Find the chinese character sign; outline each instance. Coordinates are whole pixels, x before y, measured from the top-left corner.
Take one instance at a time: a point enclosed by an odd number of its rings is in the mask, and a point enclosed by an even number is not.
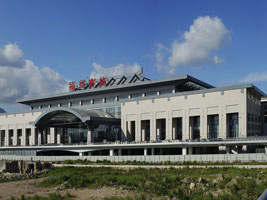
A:
[[[70,91],[74,91],[75,89],[75,82],[73,81],[74,82],[69,82],[69,89]]]
[[[92,78],[88,80],[89,84],[89,88],[91,88],[95,86],[95,81],[97,80]]]
[[[99,86],[105,86],[106,84],[106,77],[101,77],[100,79]]]
[[[81,80],[79,83],[79,89],[85,89],[85,80]]]
[[[104,86],[108,85],[107,84],[107,80],[106,77],[102,77],[98,80],[100,81],[95,81],[97,80],[93,78],[89,79],[87,83],[86,82],[85,80],[80,80],[79,82],[79,86],[76,87],[76,83],[73,81],[74,82],[69,82],[69,89],[70,91],[74,91],[78,89],[79,90],[89,88],[89,89],[99,86],[99,87]]]

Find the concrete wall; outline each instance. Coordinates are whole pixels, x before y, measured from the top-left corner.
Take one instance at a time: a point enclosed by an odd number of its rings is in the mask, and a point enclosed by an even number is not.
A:
[[[150,133],[152,141],[156,140],[156,119],[166,119],[166,139],[172,140],[172,131],[173,127],[172,122],[172,118],[179,117],[183,117],[182,128],[183,135],[182,139],[190,139],[189,135],[190,133],[190,124],[189,119],[193,116],[200,116],[200,138],[207,138],[208,127],[207,122],[207,115],[219,114],[219,138],[226,138],[227,134],[226,117],[228,113],[239,113],[239,137],[247,137],[247,89],[235,89],[231,90],[210,92],[167,97],[144,100],[125,102],[122,106],[121,110],[122,116],[121,126],[124,134],[127,132],[126,122],[132,121],[136,121],[136,141],[141,141],[141,120],[150,120]],[[258,109],[254,112],[258,113]],[[126,138],[126,135],[122,136]]]

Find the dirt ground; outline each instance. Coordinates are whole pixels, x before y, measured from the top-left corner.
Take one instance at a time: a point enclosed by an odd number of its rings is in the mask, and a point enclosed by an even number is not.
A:
[[[58,188],[49,187],[49,188],[38,187],[34,186],[34,183],[37,183],[43,180],[41,179],[30,179],[32,180],[27,180],[19,181],[4,183],[0,183],[0,199],[7,199],[9,200],[11,196],[18,198],[22,196],[20,195],[31,196],[38,195],[43,197],[47,196],[51,193],[54,193],[58,191],[59,193],[63,195],[67,193],[67,192],[75,197],[73,199],[81,200],[96,199],[103,199],[106,197],[110,197],[114,196],[121,197],[125,197],[129,196],[133,197],[134,195],[133,193],[126,190],[118,189],[119,188],[104,187],[97,189],[70,189],[58,190]]]

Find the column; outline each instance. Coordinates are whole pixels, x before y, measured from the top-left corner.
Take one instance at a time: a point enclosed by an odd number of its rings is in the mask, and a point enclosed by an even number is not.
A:
[[[147,148],[144,148],[144,156],[147,156]]]
[[[182,149],[182,155],[187,155],[187,149],[188,148],[184,147]]]
[[[200,123],[202,126],[201,128],[200,126],[201,134],[200,138],[203,139],[207,139],[207,133],[208,135],[207,126],[207,122],[208,124],[207,119],[207,111],[206,113],[205,108],[203,108],[203,111],[201,116],[200,117]]]
[[[50,128],[50,142],[51,144],[55,144],[55,128]]]
[[[152,141],[156,141],[156,132],[155,127],[156,129],[155,113],[153,112],[151,113],[150,128],[150,140]]]
[[[138,120],[138,116],[137,115],[137,120],[135,122],[135,133],[136,141],[138,142],[142,141],[141,132],[141,120]]]
[[[110,149],[109,154],[111,155],[109,156],[114,156],[114,149]]]
[[[35,129],[36,128],[32,127],[29,129],[31,130],[30,141],[30,145],[35,145]]]
[[[26,146],[26,131],[25,126],[23,126],[22,131],[22,135],[21,144],[22,146]]]
[[[122,149],[118,149],[118,155],[121,156],[122,156]]]
[[[172,140],[172,125],[173,123],[172,118],[171,111],[168,111],[168,115],[166,119],[166,140]]]
[[[124,115],[122,114],[121,119],[121,130],[122,128],[121,133],[121,141],[126,141],[127,140],[126,136],[127,138],[127,126],[126,119],[126,115]],[[123,105],[122,108],[121,113],[124,113],[123,112]]]
[[[87,136],[87,143],[88,145],[92,143],[92,130],[90,129],[88,129]]]
[[[145,127],[144,123],[146,122],[142,121],[141,124],[142,129],[141,130],[141,141],[145,141],[145,133],[146,135],[145,131]]]
[[[39,129],[38,131],[38,145],[41,145],[42,143],[42,133]]]
[[[126,134],[126,139],[127,141],[131,141],[132,140],[132,136],[131,129],[132,131],[131,126],[131,121],[126,121],[126,128],[127,126]]]
[[[193,139],[193,130],[192,119],[189,119],[189,139]]]
[[[226,146],[226,154],[231,154],[231,147],[230,146]]]
[[[188,154],[191,155],[193,154],[193,147],[188,147]]]
[[[151,155],[155,155],[155,149],[153,147],[151,150]]]
[[[174,118],[172,120],[173,124],[172,122],[172,140],[176,140],[177,138],[177,133],[176,135],[177,131],[177,120],[178,119]]]
[[[183,135],[182,139],[184,140],[189,139],[190,135],[189,137],[190,133],[190,122],[189,113],[187,117],[186,111],[185,109],[185,113],[183,119]]]
[[[57,128],[57,135],[56,133],[57,137],[57,144],[61,144],[61,135],[62,129],[61,128]]]
[[[15,146],[18,145],[18,130],[19,129],[15,128],[13,130],[13,144],[11,144]]]
[[[84,152],[79,152],[79,156],[84,156]]]
[[[160,119],[156,119],[156,137],[157,141],[161,139],[160,137],[161,135],[161,120]]]
[[[265,146],[265,154],[267,154],[267,146]]]
[[[163,151],[161,147],[159,150],[160,151],[160,155],[163,155]]]

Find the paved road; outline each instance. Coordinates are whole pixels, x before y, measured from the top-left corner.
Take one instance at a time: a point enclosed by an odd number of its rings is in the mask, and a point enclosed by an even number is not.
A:
[[[101,167],[114,168],[125,169],[144,168],[159,168],[161,169],[174,168],[178,169],[185,168],[226,168],[224,167],[231,168],[229,167],[239,168],[254,169],[261,168],[267,168],[267,165],[105,165],[93,164],[89,165],[75,164],[53,164],[54,167],[63,167],[67,166],[76,167]]]

